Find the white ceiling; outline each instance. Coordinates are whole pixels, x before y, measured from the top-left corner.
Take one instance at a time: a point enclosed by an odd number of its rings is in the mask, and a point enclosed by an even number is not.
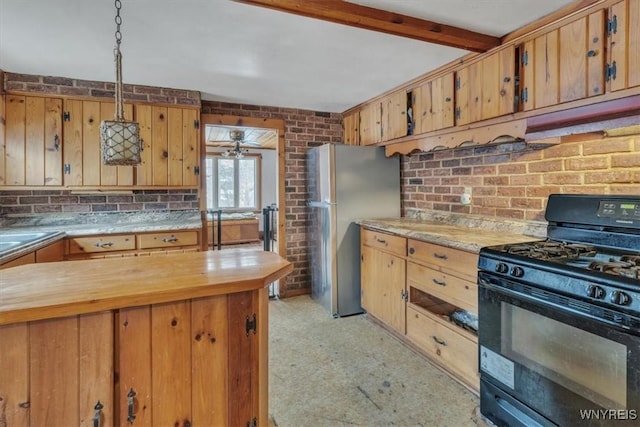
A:
[[[341,112],[429,71],[464,55],[466,51],[298,16],[226,0],[122,0],[122,27],[123,79],[125,83],[176,88],[202,91],[202,99],[307,109],[319,111]],[[0,69],[10,72],[45,75],[112,82],[115,78],[113,58],[115,5],[112,0],[0,0]],[[572,2],[563,0],[351,0],[356,3],[498,36],[506,34]]]

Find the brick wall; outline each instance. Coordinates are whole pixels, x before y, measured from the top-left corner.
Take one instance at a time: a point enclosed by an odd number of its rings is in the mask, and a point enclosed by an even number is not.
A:
[[[309,251],[307,229],[309,222],[309,216],[306,204],[307,195],[306,190],[305,153],[309,148],[332,142],[342,142],[341,114],[285,108],[203,101],[201,111],[204,113],[276,119],[282,119],[285,123],[285,195],[286,202],[285,225],[287,231],[286,254],[282,254],[295,265],[293,272],[286,277],[280,291],[283,296],[288,296],[310,292]]]
[[[115,98],[115,83],[109,82],[92,81],[51,76],[44,76],[4,72],[4,87],[6,91],[21,92],[78,97]],[[135,85],[123,84],[123,97],[125,101],[147,102],[155,103],[200,106],[200,92],[188,90]]]
[[[401,163],[403,208],[431,209],[517,219],[542,220],[548,194],[565,193],[623,194],[640,195],[640,137],[619,137],[578,142],[568,142],[542,149],[521,142],[447,150],[403,156]],[[472,204],[465,206],[460,204],[460,195],[465,187],[472,187]]]
[[[142,211],[161,210],[178,210],[199,209],[197,190],[135,190],[131,192],[107,192],[100,194],[78,193],[67,190],[12,190],[10,191],[0,191],[0,216],[10,214],[53,213],[84,212]]]

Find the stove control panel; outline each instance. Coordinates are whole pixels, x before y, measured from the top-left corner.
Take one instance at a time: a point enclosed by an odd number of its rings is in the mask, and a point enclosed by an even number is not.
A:
[[[605,217],[620,220],[640,220],[640,204],[629,200],[603,200],[599,202],[598,215],[600,217]]]

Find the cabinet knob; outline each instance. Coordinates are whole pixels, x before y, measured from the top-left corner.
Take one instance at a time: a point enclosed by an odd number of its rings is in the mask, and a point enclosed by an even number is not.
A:
[[[102,415],[101,412],[104,406],[99,400],[98,401],[94,407],[95,413],[94,412],[93,423],[93,427],[100,427],[101,423],[101,419]]]
[[[413,255],[415,252],[415,248],[411,247],[409,249],[409,254]]]
[[[595,57],[598,53],[598,51],[594,50],[590,50],[587,52],[587,56],[590,57]]]

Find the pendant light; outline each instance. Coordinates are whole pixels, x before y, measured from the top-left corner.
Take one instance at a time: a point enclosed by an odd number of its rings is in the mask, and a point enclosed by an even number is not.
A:
[[[229,149],[222,153],[222,157],[227,157],[234,156],[238,159],[242,159],[244,157],[244,153],[247,153],[249,150],[245,148],[241,148],[240,144],[243,139],[244,141],[244,131],[240,130],[232,130],[229,132],[231,140],[234,142],[234,147],[231,149]]]
[[[112,121],[102,121],[100,127],[101,147],[103,164],[108,165],[117,165],[124,166],[139,165],[141,162],[141,155],[142,148],[139,133],[139,126],[137,122],[124,120],[124,111],[122,89],[122,58],[120,47],[122,36],[120,29],[122,21],[120,16],[121,0],[115,0],[116,14],[115,18],[116,28],[115,36],[116,40],[116,45],[114,52],[116,67],[115,100],[115,119]]]

